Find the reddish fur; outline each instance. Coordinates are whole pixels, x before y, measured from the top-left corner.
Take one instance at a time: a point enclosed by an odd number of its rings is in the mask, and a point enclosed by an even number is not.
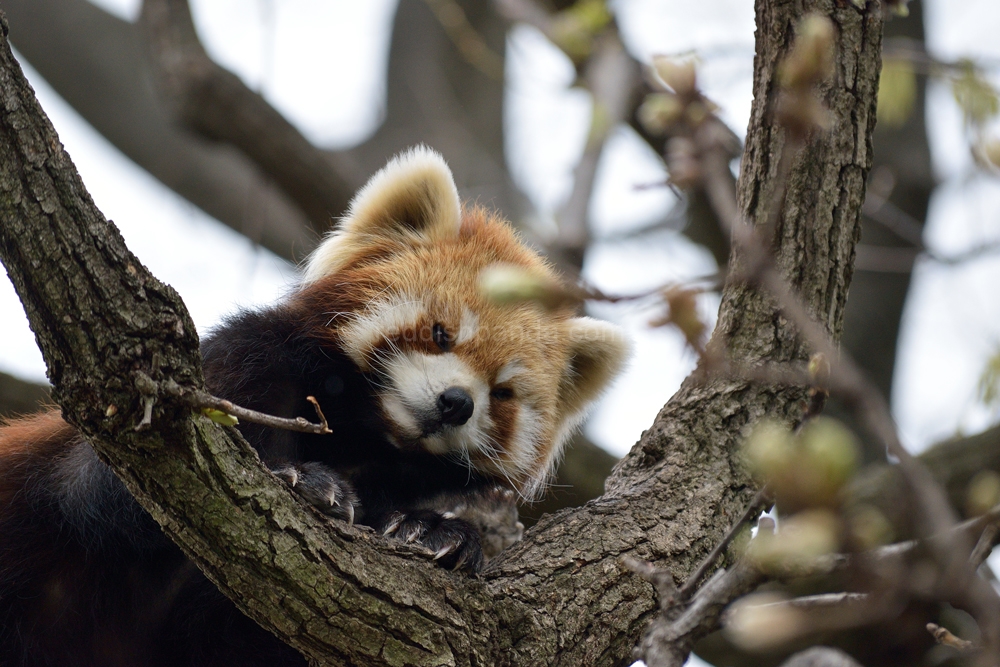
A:
[[[52,410],[0,424],[0,469],[3,473],[0,477],[0,505],[4,506],[15,501],[25,483],[26,478],[35,472],[33,465],[35,461],[51,461],[71,444],[76,435],[75,429],[63,420],[57,408]]]
[[[506,483],[530,495],[551,469],[559,445],[623,360],[627,348],[607,326],[562,310],[550,313],[532,305],[500,306],[479,293],[480,272],[496,264],[515,265],[545,282],[556,281],[553,270],[499,217],[478,207],[459,213],[458,196],[444,160],[427,149],[416,149],[389,164],[356,198],[339,232],[328,237],[310,259],[302,285],[279,305],[233,315],[202,342],[207,388],[243,406],[281,416],[313,415],[306,396],[318,396],[335,431],[328,436],[291,433],[242,422],[239,428],[267,466],[284,476],[292,470],[299,496],[333,518],[351,518],[378,531],[414,536],[447,567],[477,569],[482,563],[481,541],[489,535],[494,553],[521,536],[511,492],[497,494],[497,483]],[[71,667],[302,666],[303,658],[240,614],[177,549],[76,431],[53,410],[0,427],[0,664],[22,667],[55,664]],[[501,385],[497,377],[506,368],[515,370]]]
[[[531,401],[546,428],[541,437],[542,448],[535,453],[535,464],[524,484],[547,474],[556,442],[554,431],[559,419],[559,388],[571,356],[570,344],[564,328],[573,311],[545,312],[532,305],[513,307],[492,303],[479,290],[479,274],[485,269],[498,263],[521,267],[549,282],[558,280],[550,265],[526,245],[503,219],[481,207],[466,209],[459,235],[416,246],[376,237],[338,271],[310,285],[293,297],[292,306],[298,317],[310,320],[315,336],[339,347],[338,326],[345,318],[334,318],[333,313],[359,313],[389,290],[411,291],[434,313],[391,339],[374,346],[384,351],[394,345],[399,349],[434,354],[441,352],[427,334],[436,321],[457,332],[464,306],[478,315],[480,334],[451,350],[491,385],[506,362],[519,358],[530,371],[530,376],[517,378],[519,397]],[[503,448],[509,445],[514,432],[518,410],[516,405],[498,405],[489,408],[495,423],[493,437]],[[488,462],[478,461],[488,470]]]

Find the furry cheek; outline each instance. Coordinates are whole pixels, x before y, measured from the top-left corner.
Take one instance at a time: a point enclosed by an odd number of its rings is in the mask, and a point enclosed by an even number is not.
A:
[[[544,419],[541,413],[529,405],[515,400],[509,400],[498,402],[494,401],[489,409],[494,426],[489,438],[491,446],[477,456],[477,465],[484,469],[491,470],[507,479],[513,487],[521,490],[525,488],[543,484],[544,478],[536,484],[533,478],[540,475],[533,470],[538,457],[539,450],[544,447]],[[522,496],[526,498],[529,496],[522,492]]]

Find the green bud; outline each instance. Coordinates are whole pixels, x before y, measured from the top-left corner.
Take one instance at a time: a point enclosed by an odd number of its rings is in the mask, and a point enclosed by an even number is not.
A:
[[[871,505],[862,504],[851,509],[847,517],[848,529],[858,546],[862,550],[870,550],[891,543],[895,532],[891,523],[880,510]]]
[[[645,98],[637,113],[638,119],[645,130],[651,134],[658,135],[665,134],[668,127],[680,118],[684,110],[683,105],[673,93],[652,93]]]
[[[813,469],[812,473],[818,477],[817,482],[833,493],[837,493],[856,471],[860,456],[858,444],[852,432],[837,420],[827,417],[817,417],[809,422],[802,430],[799,436],[805,456],[805,464]]]
[[[793,437],[789,430],[777,422],[765,419],[755,426],[745,444],[745,452],[752,474],[766,483],[772,483],[785,475],[794,464],[795,452]]]
[[[899,128],[908,120],[915,106],[917,91],[917,84],[916,75],[912,63],[905,59],[900,58],[884,59],[880,78],[877,108],[877,116],[879,123],[883,123],[893,128]]]
[[[792,49],[779,68],[779,78],[782,86],[787,89],[806,88],[829,78],[834,71],[834,47],[835,29],[832,23],[827,17],[815,13],[807,16],[800,22]]]
[[[748,595],[736,601],[726,611],[723,619],[725,636],[740,648],[749,652],[761,652],[782,645],[798,636],[809,627],[809,620],[803,612],[787,604],[788,597],[770,591]]]
[[[202,414],[212,420],[212,421],[225,426],[234,426],[239,423],[237,418],[222,411],[210,408],[201,408],[201,414]]]
[[[834,552],[839,548],[842,526],[839,520],[833,513],[826,510],[805,510],[780,521],[778,533],[771,535],[761,534],[749,544],[747,554],[761,570],[772,573],[793,572],[808,568],[817,558]]]
[[[573,301],[572,296],[558,284],[518,266],[503,264],[497,264],[486,268],[480,273],[479,282],[480,291],[487,299],[502,305],[514,305],[524,303],[536,303],[548,309],[553,309]]]
[[[969,484],[967,491],[966,511],[969,516],[978,516],[984,514],[1000,503],[1000,474],[992,470],[983,470],[975,475]]]
[[[662,81],[680,96],[688,96],[696,91],[697,80],[695,63],[691,59],[679,60],[663,56],[656,56],[653,60],[654,69]]]
[[[996,139],[992,139],[985,142],[981,148],[981,153],[992,166],[996,168],[1000,168],[1000,140]]]

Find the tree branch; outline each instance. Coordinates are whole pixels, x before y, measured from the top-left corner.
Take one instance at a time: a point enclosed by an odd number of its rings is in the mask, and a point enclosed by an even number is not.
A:
[[[296,260],[315,245],[315,236],[299,208],[282,192],[269,184],[266,175],[244,155],[227,145],[206,141],[175,123],[162,99],[155,92],[143,42],[137,27],[113,16],[86,0],[4,0],[3,6],[13,30],[12,39],[22,55],[82,117],[128,157],[174,191],[215,218],[286,259]]]
[[[424,664],[617,664],[627,657],[656,604],[648,584],[621,569],[619,557],[630,554],[663,565],[679,580],[692,571],[755,494],[737,453],[746,429],[766,414],[790,423],[799,419],[805,388],[757,387],[741,381],[689,379],[610,478],[605,496],[582,507],[543,518],[524,540],[496,558],[478,580],[434,568],[426,554],[320,517],[303,507],[259,462],[250,447],[169,396],[167,382],[198,390],[202,384],[195,331],[177,295],[150,276],[95,207],[4,44],[0,44],[0,254],[30,317],[66,418],[80,428],[169,535],[242,610],[317,662]],[[837,18],[842,50],[855,65],[836,91],[844,103],[835,108],[835,140],[812,143],[802,151],[800,166],[826,184],[822,198],[811,188],[790,189],[777,257],[829,331],[838,335],[868,161],[881,20],[877,7],[862,11],[827,0],[805,3]],[[805,361],[805,349],[771,303],[743,285],[726,286],[716,341],[729,346],[735,362]],[[762,40],[756,75],[766,90],[785,40],[798,16],[785,5],[759,13]],[[770,186],[767,153],[753,153],[741,183],[743,196]],[[750,136],[776,135],[759,95]],[[149,401],[153,401],[150,429],[134,431]]]
[[[290,123],[257,93],[250,90],[240,79],[211,60],[197,37],[187,0],[144,0],[138,23],[150,52],[156,78],[169,107],[179,122],[207,138],[236,146],[272,178],[304,211],[317,232],[327,231],[354,193],[350,178],[338,172],[331,155],[315,147]]]

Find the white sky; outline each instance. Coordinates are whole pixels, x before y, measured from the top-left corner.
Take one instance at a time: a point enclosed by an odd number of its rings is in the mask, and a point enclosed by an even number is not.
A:
[[[395,0],[191,0],[196,22],[210,54],[258,89],[319,145],[335,147],[361,142],[381,122],[389,29]],[[131,249],[160,277],[179,290],[202,332],[237,307],[274,300],[292,283],[292,268],[266,251],[260,250],[178,197],[136,167],[77,116],[28,66],[24,68],[99,207],[117,223]],[[915,274],[900,353],[894,409],[906,444],[916,450],[959,429],[977,430],[992,417],[974,403],[975,383],[989,353],[1000,343],[1000,259],[990,258],[953,269],[922,263]],[[581,151],[590,113],[586,94],[572,88],[572,71],[564,57],[531,28],[515,28],[508,41],[507,142],[511,170],[546,219],[569,192],[572,168]],[[698,77],[735,131],[745,131],[750,108],[753,40],[752,1],[728,0],[694,3],[681,0],[621,0],[614,4],[630,50],[641,58],[696,49],[705,59]],[[588,427],[591,436],[618,454],[625,454],[692,367],[693,359],[672,330],[648,330],[649,308],[641,305],[593,307],[592,313],[624,323],[635,335],[637,354],[630,369],[609,394]],[[970,177],[970,160],[963,149],[961,122],[945,88],[933,92],[928,110],[936,169],[946,184],[934,199],[926,237],[931,246],[944,252],[957,251],[984,239],[1000,237],[1000,182]],[[593,224],[599,236],[620,232],[662,216],[674,198],[665,190],[636,191],[633,186],[663,180],[663,171],[654,155],[630,131],[616,132],[601,166],[593,204]],[[665,233],[651,241],[603,243],[587,256],[587,277],[608,291],[630,292],[713,270],[711,255],[674,233]],[[1000,41],[994,39],[1000,14],[994,0],[928,0],[928,43],[942,56],[981,55],[1000,58]],[[44,366],[10,283],[0,280],[0,369],[31,379],[44,379]],[[139,0],[91,0],[131,21],[138,11]],[[704,313],[714,320],[715,300],[705,299]]]

